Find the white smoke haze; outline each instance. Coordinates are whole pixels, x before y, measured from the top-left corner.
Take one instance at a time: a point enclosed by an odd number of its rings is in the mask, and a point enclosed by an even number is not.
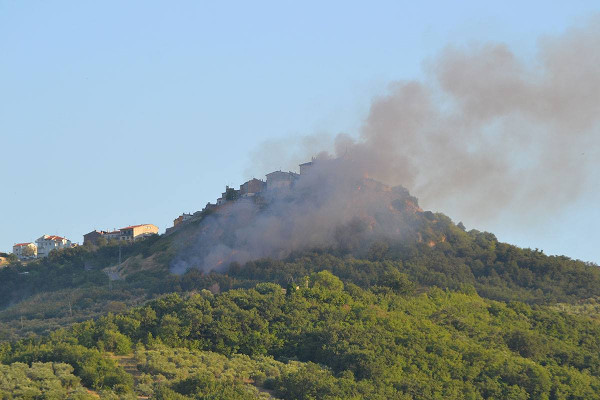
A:
[[[253,199],[242,199],[225,204],[214,213],[204,218],[198,228],[192,233],[187,235],[187,242],[182,244],[172,270],[178,274],[192,267],[207,271],[225,269],[234,261],[242,264],[253,259],[268,257],[283,258],[296,251],[311,249],[333,249],[356,253],[365,252],[374,241],[382,239],[401,240],[407,238],[419,209],[416,200],[402,187],[392,188],[370,179],[359,176],[351,159],[316,159],[314,166],[299,178],[291,188],[267,190],[261,194],[262,201],[257,202]]]
[[[513,218],[534,221],[573,202],[587,190],[599,165],[600,123],[600,18],[595,18],[586,27],[573,29],[558,37],[547,37],[539,40],[539,52],[533,62],[522,62],[504,44],[484,44],[461,48],[448,47],[428,65],[428,79],[422,82],[406,81],[391,83],[388,93],[373,100],[368,116],[357,135],[339,134],[335,137],[324,134],[266,143],[256,152],[253,161],[264,173],[317,158],[315,169],[300,178],[293,189],[283,195],[266,194],[268,207],[259,207],[248,201],[238,201],[207,217],[174,265],[175,273],[194,267],[206,270],[223,268],[231,261],[243,262],[262,257],[284,257],[295,251],[316,248],[339,248],[358,249],[379,238],[401,239],[410,234],[411,217],[419,210],[415,200],[401,187],[393,189],[374,181],[409,188],[428,208],[449,210],[472,221],[505,218],[508,212]]]

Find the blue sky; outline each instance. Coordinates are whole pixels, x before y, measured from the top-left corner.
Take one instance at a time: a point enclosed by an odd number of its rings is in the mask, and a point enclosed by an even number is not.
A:
[[[547,2],[451,2],[304,2],[93,1],[0,1],[0,251],[10,251],[14,243],[34,240],[43,234],[59,234],[81,243],[83,234],[95,229],[107,229],[140,223],[155,223],[163,231],[179,213],[196,211],[217,198],[226,184],[238,185],[253,174],[267,173],[252,166],[252,156],[265,140],[292,138],[319,133],[357,132],[374,97],[382,94],[393,80],[422,78],[424,64],[446,46],[485,42],[504,42],[525,60],[534,53],[539,36],[558,34],[598,13],[600,6],[595,1]],[[525,226],[498,222],[466,227],[493,231],[503,241],[600,263],[597,228],[600,224],[599,191],[591,191],[583,198],[539,224]]]

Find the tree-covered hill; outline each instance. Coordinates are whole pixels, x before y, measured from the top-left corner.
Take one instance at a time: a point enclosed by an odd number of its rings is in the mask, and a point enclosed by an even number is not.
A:
[[[474,288],[481,297],[506,301],[516,300],[531,304],[573,304],[600,296],[600,270],[596,265],[559,256],[548,256],[537,250],[525,249],[499,242],[493,234],[472,230],[467,232],[441,213],[419,212],[413,216],[414,236],[400,240],[379,239],[360,251],[334,247],[312,251],[295,252],[283,259],[264,258],[241,264],[234,262],[220,272],[205,272],[192,268],[182,274],[173,274],[170,269],[179,247],[194,235],[202,221],[197,221],[172,235],[151,237],[147,240],[120,246],[114,243],[98,247],[83,246],[53,253],[48,258],[21,266],[17,263],[0,270],[0,337],[14,338],[29,332],[42,333],[60,326],[140,304],[160,294],[204,289],[221,290],[251,286],[261,282],[274,282],[284,286],[316,271],[331,270],[345,282],[368,288],[396,280],[399,273],[405,274],[417,287],[432,287],[460,289],[466,285]],[[111,281],[107,273],[109,269],[117,272],[119,279]],[[119,250],[123,261],[119,266]]]
[[[369,181],[351,182],[345,194],[358,196],[354,204],[367,204],[370,210],[335,226],[319,246],[302,239],[296,247],[274,239],[258,253],[245,252],[250,245],[248,227],[267,229],[290,207],[322,200],[304,192],[278,200],[274,210],[263,200],[258,209],[236,204],[202,215],[167,235],[156,236],[134,243],[102,243],[98,246],[83,246],[51,253],[49,257],[22,265],[15,261],[0,270],[0,366],[9,379],[0,382],[2,396],[22,386],[32,393],[46,386],[66,398],[85,398],[90,395],[105,398],[203,399],[256,398],[309,399],[600,399],[600,326],[596,302],[600,295],[600,270],[597,265],[498,242],[494,234],[466,229],[443,214],[422,211],[408,192]],[[205,268],[215,255],[230,257],[216,263],[214,270]],[[275,232],[288,234],[287,226]],[[265,257],[247,257],[263,252]],[[287,238],[297,239],[298,231]]]
[[[135,392],[160,398],[251,398],[261,391],[267,396],[289,399],[346,399],[350,398],[463,399],[589,399],[600,398],[600,325],[591,319],[559,313],[544,306],[529,306],[521,302],[498,302],[481,298],[473,290],[447,291],[435,288],[416,292],[404,275],[402,286],[384,284],[365,290],[351,283],[345,284],[329,271],[321,271],[286,289],[271,283],[261,283],[250,289],[235,289],[216,295],[207,290],[184,296],[170,294],[127,312],[84,322],[39,339],[25,339],[2,347],[2,363],[60,362],[70,364],[83,384],[94,390],[112,390],[124,396]],[[107,353],[130,354],[134,352],[139,375],[135,381]]]

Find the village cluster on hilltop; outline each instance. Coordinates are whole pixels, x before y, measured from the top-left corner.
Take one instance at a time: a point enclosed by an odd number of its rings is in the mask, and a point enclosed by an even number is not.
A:
[[[300,174],[292,172],[276,171],[266,174],[266,182],[255,178],[244,183],[237,189],[226,186],[225,192],[217,199],[215,205],[209,202],[202,211],[194,213],[184,213],[176,218],[173,222],[173,227],[167,228],[165,233],[168,234],[200,216],[207,211],[213,211],[233,201],[246,198],[252,198],[257,201],[260,193],[269,190],[278,190],[290,188],[299,177],[307,172],[315,161],[300,164]],[[55,235],[44,235],[33,242],[16,243],[13,247],[13,253],[19,260],[23,261],[47,257],[51,251],[74,247],[78,245],[63,237]],[[152,224],[140,224],[109,231],[95,230],[83,235],[83,244],[97,245],[102,240],[114,240],[130,242],[145,238],[151,235],[158,234],[159,228]]]
[[[227,186],[225,191],[215,204],[208,203],[206,208],[212,208],[240,198],[254,197],[255,196],[266,190],[277,190],[291,187],[295,181],[311,167],[314,161],[300,164],[300,174],[290,172],[276,171],[266,174],[266,183],[265,181],[254,178],[242,184],[239,190]]]
[[[185,224],[203,216],[207,212],[214,211],[232,202],[242,199],[251,199],[260,204],[263,200],[260,194],[266,191],[276,191],[290,188],[298,178],[306,173],[314,164],[314,158],[313,160],[299,165],[300,169],[300,173],[290,172],[286,172],[279,170],[266,174],[266,181],[254,178],[245,182],[237,189],[227,186],[224,191],[214,204],[209,202],[202,210],[192,214],[188,213],[184,213],[174,220],[173,227],[167,228],[165,234],[169,234],[176,230]]]

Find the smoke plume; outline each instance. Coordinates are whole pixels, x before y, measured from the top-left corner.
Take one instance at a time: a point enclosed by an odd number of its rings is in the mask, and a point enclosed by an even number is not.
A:
[[[285,196],[271,198],[268,212],[249,202],[237,202],[226,215],[206,219],[193,258],[190,253],[179,269],[192,263],[203,268],[218,266],[224,259],[243,262],[261,256],[284,256],[292,251],[315,247],[339,246],[377,236],[402,235],[409,216],[389,205],[407,202],[416,204],[404,189],[381,189],[374,192],[393,192],[395,197],[361,194],[357,189],[365,176],[392,185],[402,185],[418,196],[423,204],[469,216],[471,220],[499,218],[506,209],[512,214],[534,218],[556,210],[577,199],[597,177],[600,137],[600,18],[595,18],[585,27],[572,29],[557,37],[546,37],[539,40],[538,52],[533,61],[522,61],[504,44],[484,44],[467,47],[448,47],[428,65],[426,81],[403,81],[391,83],[388,93],[373,100],[368,116],[357,135],[339,134],[327,145],[328,136],[314,135],[285,146],[293,149],[286,152],[294,161],[316,155],[323,161],[313,174],[301,177],[294,189]],[[359,236],[339,238],[340,232],[349,230]],[[274,168],[290,165],[279,159]]]
[[[539,40],[538,53],[532,62],[521,61],[504,44],[485,44],[462,48],[448,47],[427,66],[428,78],[425,82],[407,81],[391,83],[387,94],[373,100],[369,114],[357,136],[338,134],[331,146],[333,155],[350,157],[360,170],[372,177],[386,183],[407,186],[427,207],[442,208],[477,219],[492,219],[508,209],[512,215],[535,217],[556,210],[577,199],[590,184],[599,165],[600,123],[600,18],[596,17],[585,28],[575,28],[558,37],[546,37]]]

